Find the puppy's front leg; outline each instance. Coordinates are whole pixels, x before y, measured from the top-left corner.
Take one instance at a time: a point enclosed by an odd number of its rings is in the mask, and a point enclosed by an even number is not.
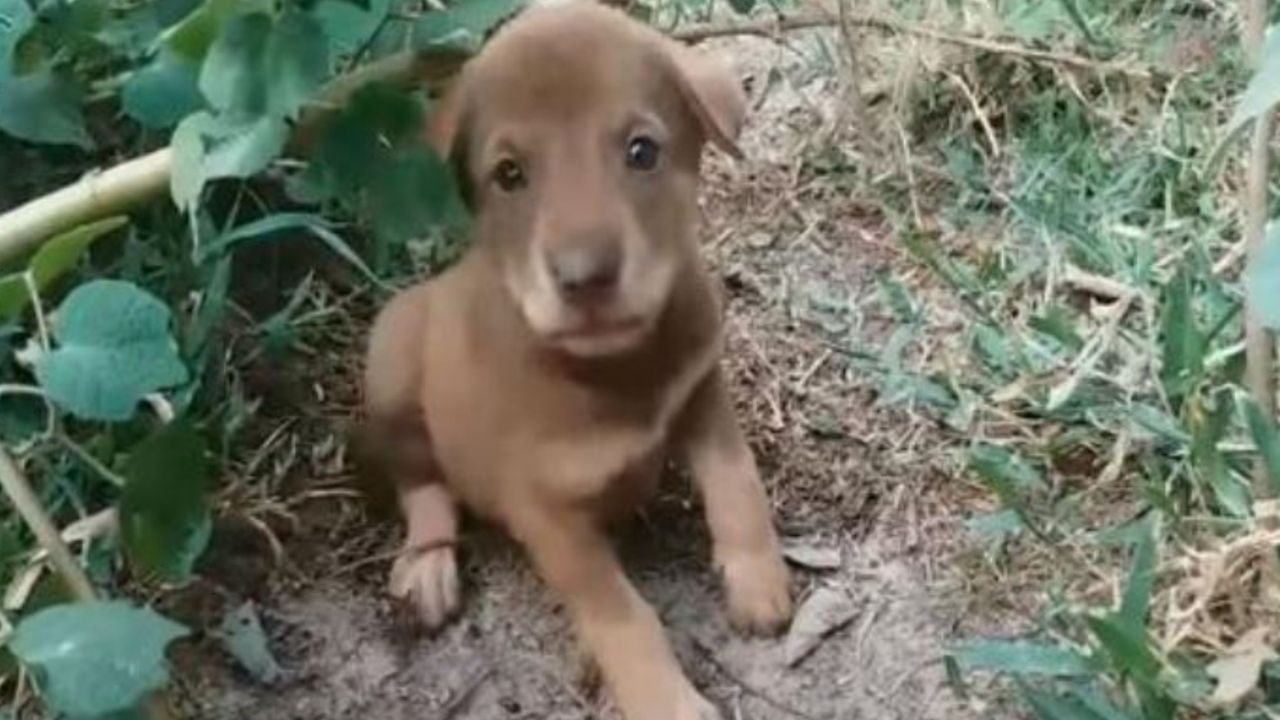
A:
[[[689,684],[671,648],[656,614],[627,579],[606,536],[587,515],[573,508],[536,506],[527,502],[513,521],[513,533],[525,545],[542,578],[563,599],[571,614],[584,645],[598,664],[604,680],[626,720],[720,720],[720,714]]]
[[[692,397],[677,428],[676,444],[683,451],[698,489],[702,495],[713,541],[715,560],[724,573],[731,622],[744,631],[772,634],[781,630],[789,620],[792,612],[788,573],[772,521],[769,503],[760,480],[755,460],[737,422],[720,370],[716,368],[703,381]]]
[[[390,591],[393,596],[410,601],[426,628],[437,629],[460,608],[460,591],[455,548],[458,529],[457,509],[447,488],[439,482],[400,487],[399,499],[407,527],[407,533],[403,549],[393,565],[390,580]]]

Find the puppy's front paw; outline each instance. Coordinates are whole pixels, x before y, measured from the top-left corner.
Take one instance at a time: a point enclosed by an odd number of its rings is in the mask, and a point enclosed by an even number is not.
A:
[[[720,562],[726,586],[730,622],[740,631],[751,634],[776,635],[784,629],[791,619],[793,608],[790,592],[789,572],[780,553],[776,551],[722,554]]]
[[[443,625],[459,609],[461,598],[455,548],[451,545],[418,551],[409,551],[397,558],[391,570],[389,587],[391,595],[410,604],[423,624],[432,631]]]

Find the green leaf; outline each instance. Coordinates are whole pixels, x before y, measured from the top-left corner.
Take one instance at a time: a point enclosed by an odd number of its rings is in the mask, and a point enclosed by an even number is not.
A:
[[[978,443],[969,449],[969,467],[993,485],[1007,487],[1020,492],[1033,489],[1041,489],[1045,487],[1040,473],[1015,451],[987,443]]]
[[[371,0],[362,7],[358,3],[347,0],[319,0],[312,12],[324,27],[334,53],[353,53],[366,44],[383,24],[391,8],[391,0]]]
[[[238,13],[267,12],[271,11],[271,3],[267,0],[205,0],[203,4],[167,30],[162,37],[162,41],[168,49],[189,60],[198,63],[204,60],[209,49],[225,23]]]
[[[878,289],[885,303],[893,311],[898,323],[913,324],[920,320],[920,313],[907,288],[889,273],[883,271],[876,274]]]
[[[502,22],[516,13],[525,5],[525,0],[463,0],[443,10],[424,14],[413,27],[412,42],[415,49],[444,46],[472,52],[479,48],[488,34]]]
[[[148,393],[185,382],[188,375],[169,333],[170,311],[160,300],[127,281],[98,280],[76,287],[59,308],[51,326],[59,347],[35,360],[35,373],[40,384],[55,403],[79,417],[92,420],[123,421],[133,417],[138,402]]]
[[[116,216],[86,224],[56,236],[44,243],[32,258],[28,268],[32,275],[37,292],[43,292],[53,283],[75,268],[94,241],[127,224],[129,219],[125,216]],[[22,273],[15,273],[0,280],[0,318],[17,319],[30,303],[30,294]]]
[[[965,521],[966,529],[970,532],[983,538],[994,540],[1001,540],[1026,528],[1019,514],[1013,510],[1002,510],[997,512],[981,514],[970,517]]]
[[[248,240],[268,236],[281,231],[292,230],[303,230],[313,235],[369,279],[378,284],[384,284],[353,249],[332,229],[332,225],[321,216],[307,213],[275,213],[237,227],[203,246],[198,257],[198,262],[204,262]]]
[[[1061,305],[1053,304],[1043,312],[1032,317],[1029,321],[1030,327],[1055,339],[1069,350],[1078,352],[1083,348],[1085,341],[1076,330],[1075,325],[1065,309]]]
[[[1160,377],[1173,406],[1179,408],[1186,394],[1202,373],[1205,348],[1204,338],[1197,324],[1192,304],[1193,290],[1192,278],[1184,267],[1172,278],[1164,289],[1164,305],[1161,324],[1161,338],[1162,364]]]
[[[244,117],[257,117],[267,111],[268,79],[265,75],[265,57],[272,28],[271,15],[264,13],[247,13],[231,17],[226,22],[210,48],[201,69],[199,80],[199,88],[212,107],[224,112],[238,113]]]
[[[171,582],[186,580],[209,542],[212,524],[207,496],[209,476],[205,441],[187,422],[179,420],[160,428],[131,451],[122,471],[126,480],[119,506],[121,533],[127,555],[135,569]]]
[[[1232,471],[1219,447],[1219,443],[1225,436],[1234,412],[1234,395],[1223,389],[1208,395],[1198,393],[1188,398],[1185,404],[1185,423],[1192,437],[1191,449],[1193,464],[1199,476],[1206,481],[1213,492],[1215,499],[1224,511],[1235,517],[1247,517],[1250,509],[1250,496],[1247,486]]]
[[[1088,616],[1086,621],[1091,631],[1118,669],[1131,675],[1135,680],[1148,686],[1154,686],[1163,664],[1151,649],[1144,628],[1133,628],[1116,615]]]
[[[1018,686],[1023,698],[1039,720],[1133,720],[1111,707],[1116,714],[1105,714],[1098,712],[1096,707],[1089,706],[1076,697],[1064,696],[1035,689],[1019,681]]]
[[[1076,651],[1064,648],[1026,642],[983,641],[968,644],[955,653],[957,660],[968,670],[979,669],[1024,676],[1044,676],[1065,677],[1090,675],[1093,670],[1087,658]]]
[[[313,17],[291,9],[275,21],[266,13],[253,13],[236,16],[228,21],[210,49],[200,74],[199,87],[212,106],[225,113],[241,118],[254,118],[264,115],[279,117],[292,116],[324,81],[328,74],[329,51],[323,26]]]
[[[1272,27],[1268,33],[1261,61],[1223,133],[1224,138],[1231,136],[1246,124],[1256,119],[1269,109],[1280,103],[1280,28]]]
[[[750,14],[756,5],[756,0],[729,0],[729,3],[732,9],[739,14],[744,15]]]
[[[1133,563],[1118,615],[1118,620],[1126,625],[1132,634],[1140,633],[1145,628],[1155,576],[1156,544],[1156,517],[1153,511],[1146,522],[1135,546]]]
[[[25,0],[0,0],[0,130],[19,139],[39,143],[73,145],[86,149],[91,148],[93,144],[85,128],[80,105],[80,89],[67,77],[47,67],[18,75],[12,63],[19,41],[35,27],[36,18]]]
[[[409,95],[372,84],[355,93],[347,107],[331,120],[320,138],[311,164],[300,180],[306,194],[316,201],[333,198],[339,200],[349,211],[368,218],[379,241],[386,247],[424,235],[433,228],[464,226],[469,217],[451,168],[422,142],[423,115],[421,105]]]
[[[1169,443],[1185,446],[1191,444],[1191,436],[1178,424],[1177,419],[1162,410],[1147,404],[1139,403],[1132,406],[1129,410],[1129,419],[1136,425]]]
[[[20,77],[0,75],[0,130],[20,139],[37,143],[72,145],[85,149],[94,147],[85,127],[80,107],[80,92],[73,82],[47,69]]]
[[[169,673],[164,651],[172,641],[190,634],[187,629],[149,609],[134,607],[122,600],[58,605],[38,612],[19,623],[10,642],[10,648],[35,676],[45,699],[52,708],[73,718],[97,718],[127,712],[168,682]]]
[[[219,627],[213,633],[221,642],[224,647],[254,679],[266,684],[273,684],[281,678],[283,671],[271,651],[254,604],[250,600],[225,616]]]
[[[121,101],[125,113],[145,127],[155,129],[171,128],[188,115],[202,108],[204,104],[197,85],[199,73],[197,64],[163,47],[158,54],[143,68],[129,78],[122,91]]]
[[[1254,398],[1246,396],[1243,400],[1247,424],[1252,437],[1261,457],[1266,465],[1271,482],[1274,489],[1280,490],[1280,438],[1273,420],[1265,415],[1260,406]]]
[[[170,192],[179,209],[189,211],[197,206],[203,188],[208,181],[221,178],[247,178],[266,168],[283,151],[288,135],[288,125],[283,119],[264,117],[246,122],[235,122],[223,117],[216,117],[207,112],[198,112],[184,119],[175,130],[171,144],[174,153]]]
[[[1245,281],[1247,294],[1252,308],[1264,325],[1274,330],[1280,330],[1280,222],[1272,222],[1269,227],[1267,235],[1256,256],[1252,258],[1246,271]]]

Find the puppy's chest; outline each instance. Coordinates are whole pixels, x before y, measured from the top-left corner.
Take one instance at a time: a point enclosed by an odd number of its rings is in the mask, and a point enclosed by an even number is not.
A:
[[[532,487],[566,501],[595,501],[642,496],[656,481],[675,420],[687,401],[696,378],[684,372],[663,385],[619,395],[510,376],[499,378],[483,373],[454,374],[448,381],[435,382],[425,399],[428,421],[441,465],[448,480],[477,505],[496,508],[519,487]]]

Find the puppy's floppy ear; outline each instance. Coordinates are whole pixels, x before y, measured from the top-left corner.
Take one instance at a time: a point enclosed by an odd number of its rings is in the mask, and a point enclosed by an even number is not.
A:
[[[715,57],[692,49],[674,40],[667,40],[664,44],[673,63],[677,82],[690,108],[698,119],[705,137],[734,158],[741,159],[743,154],[737,142],[745,120],[747,100],[741,85],[727,64]]]
[[[465,117],[461,79],[456,79],[431,106],[424,133],[425,140],[452,169],[464,202],[470,208],[473,203],[472,183],[467,170]]]

